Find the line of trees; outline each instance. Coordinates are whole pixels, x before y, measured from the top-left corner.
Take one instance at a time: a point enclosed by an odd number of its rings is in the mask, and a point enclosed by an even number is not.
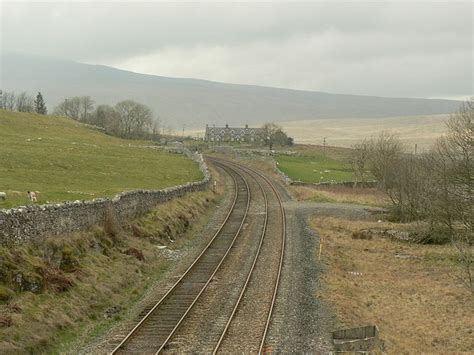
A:
[[[392,202],[392,217],[401,221],[421,221],[418,242],[427,243],[442,243],[451,242],[458,252],[459,258],[465,272],[463,280],[474,293],[474,235],[473,231],[474,213],[474,103],[472,98],[463,104],[459,111],[452,115],[447,123],[448,132],[437,140],[429,152],[422,154],[406,154],[402,143],[395,135],[384,132],[376,139],[367,140],[355,146],[351,160],[355,175],[359,181],[365,181],[370,173],[375,177]]]
[[[4,92],[0,90],[0,108],[5,110],[21,112],[26,112],[43,114],[47,114],[47,108],[41,92],[38,92],[36,99],[32,96],[26,92],[22,92],[18,94],[14,92]]]
[[[155,140],[159,138],[160,120],[154,116],[150,108],[143,104],[130,100],[124,100],[119,102],[114,106],[102,104],[96,106],[96,102],[89,96],[74,96],[76,97],[67,98],[60,102],[53,110],[53,114],[59,116],[67,117],[83,123],[93,125],[101,128],[108,134],[126,138],[141,139],[151,139]],[[40,91],[35,98],[26,92],[22,92],[18,94],[14,92],[6,92],[0,91],[0,108],[5,110],[21,112],[37,113],[46,115],[48,112],[45,101]]]
[[[109,134],[127,138],[147,138],[156,139],[159,135],[159,129],[160,123],[159,119],[154,117],[151,109],[146,105],[130,100],[124,100],[119,102],[113,106],[104,104],[96,105],[95,101],[89,96],[66,98],[53,110],[55,115],[67,117],[88,124],[94,125],[103,128]]]

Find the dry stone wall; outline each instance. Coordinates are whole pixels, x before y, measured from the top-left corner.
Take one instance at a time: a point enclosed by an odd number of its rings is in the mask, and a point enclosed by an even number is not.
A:
[[[201,191],[207,188],[210,177],[207,167],[201,154],[189,152],[186,148],[182,148],[177,151],[186,155],[197,162],[204,176],[202,180],[159,190],[138,190],[120,193],[112,198],[104,198],[87,201],[79,201],[57,204],[39,205],[0,210],[0,245],[7,245],[15,244],[49,235],[58,235],[86,229],[94,225],[102,223],[108,210],[113,211],[119,220],[138,216],[148,211],[155,206],[172,199],[180,197],[190,192]]]

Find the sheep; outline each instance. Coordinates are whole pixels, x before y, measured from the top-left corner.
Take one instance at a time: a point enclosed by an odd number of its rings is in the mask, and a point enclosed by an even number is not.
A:
[[[37,193],[39,192],[28,191],[28,198],[33,202],[37,202]]]
[[[6,193],[4,192],[0,192],[0,200],[6,200]]]

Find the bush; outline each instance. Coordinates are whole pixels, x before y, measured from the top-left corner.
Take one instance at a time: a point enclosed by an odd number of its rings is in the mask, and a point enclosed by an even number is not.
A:
[[[448,133],[439,139],[429,153],[421,155],[403,154],[403,146],[398,138],[383,132],[378,139],[370,141],[356,151],[353,165],[360,171],[365,167],[365,158],[371,171],[390,198],[393,204],[391,211],[392,219],[399,221],[419,220],[428,222],[429,228],[421,231],[415,238],[419,243],[445,243],[450,241],[458,252],[464,275],[463,280],[474,294],[474,184],[474,99],[463,104],[457,113],[453,114],[447,123]],[[369,152],[368,158],[362,154],[362,147]]]
[[[14,297],[15,293],[9,288],[5,286],[1,285],[0,286],[0,303],[4,303],[8,301]]]

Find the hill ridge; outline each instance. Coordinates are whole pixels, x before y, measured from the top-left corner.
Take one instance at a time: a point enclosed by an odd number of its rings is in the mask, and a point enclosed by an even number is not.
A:
[[[440,99],[380,97],[349,94],[335,94],[322,91],[309,91],[294,89],[242,84],[237,84],[191,78],[177,78],[139,73],[102,65],[81,63],[62,59],[33,56],[25,54],[1,53],[2,70],[1,85],[4,91],[17,91],[42,92],[51,111],[60,100],[67,97],[79,95],[90,95],[99,103],[113,104],[123,99],[133,99],[149,105],[165,124],[179,128],[183,125],[190,128],[204,127],[206,123],[240,125],[247,123],[258,124],[268,121],[276,122],[328,118],[368,118],[444,114],[455,111],[459,105],[459,101]]]

